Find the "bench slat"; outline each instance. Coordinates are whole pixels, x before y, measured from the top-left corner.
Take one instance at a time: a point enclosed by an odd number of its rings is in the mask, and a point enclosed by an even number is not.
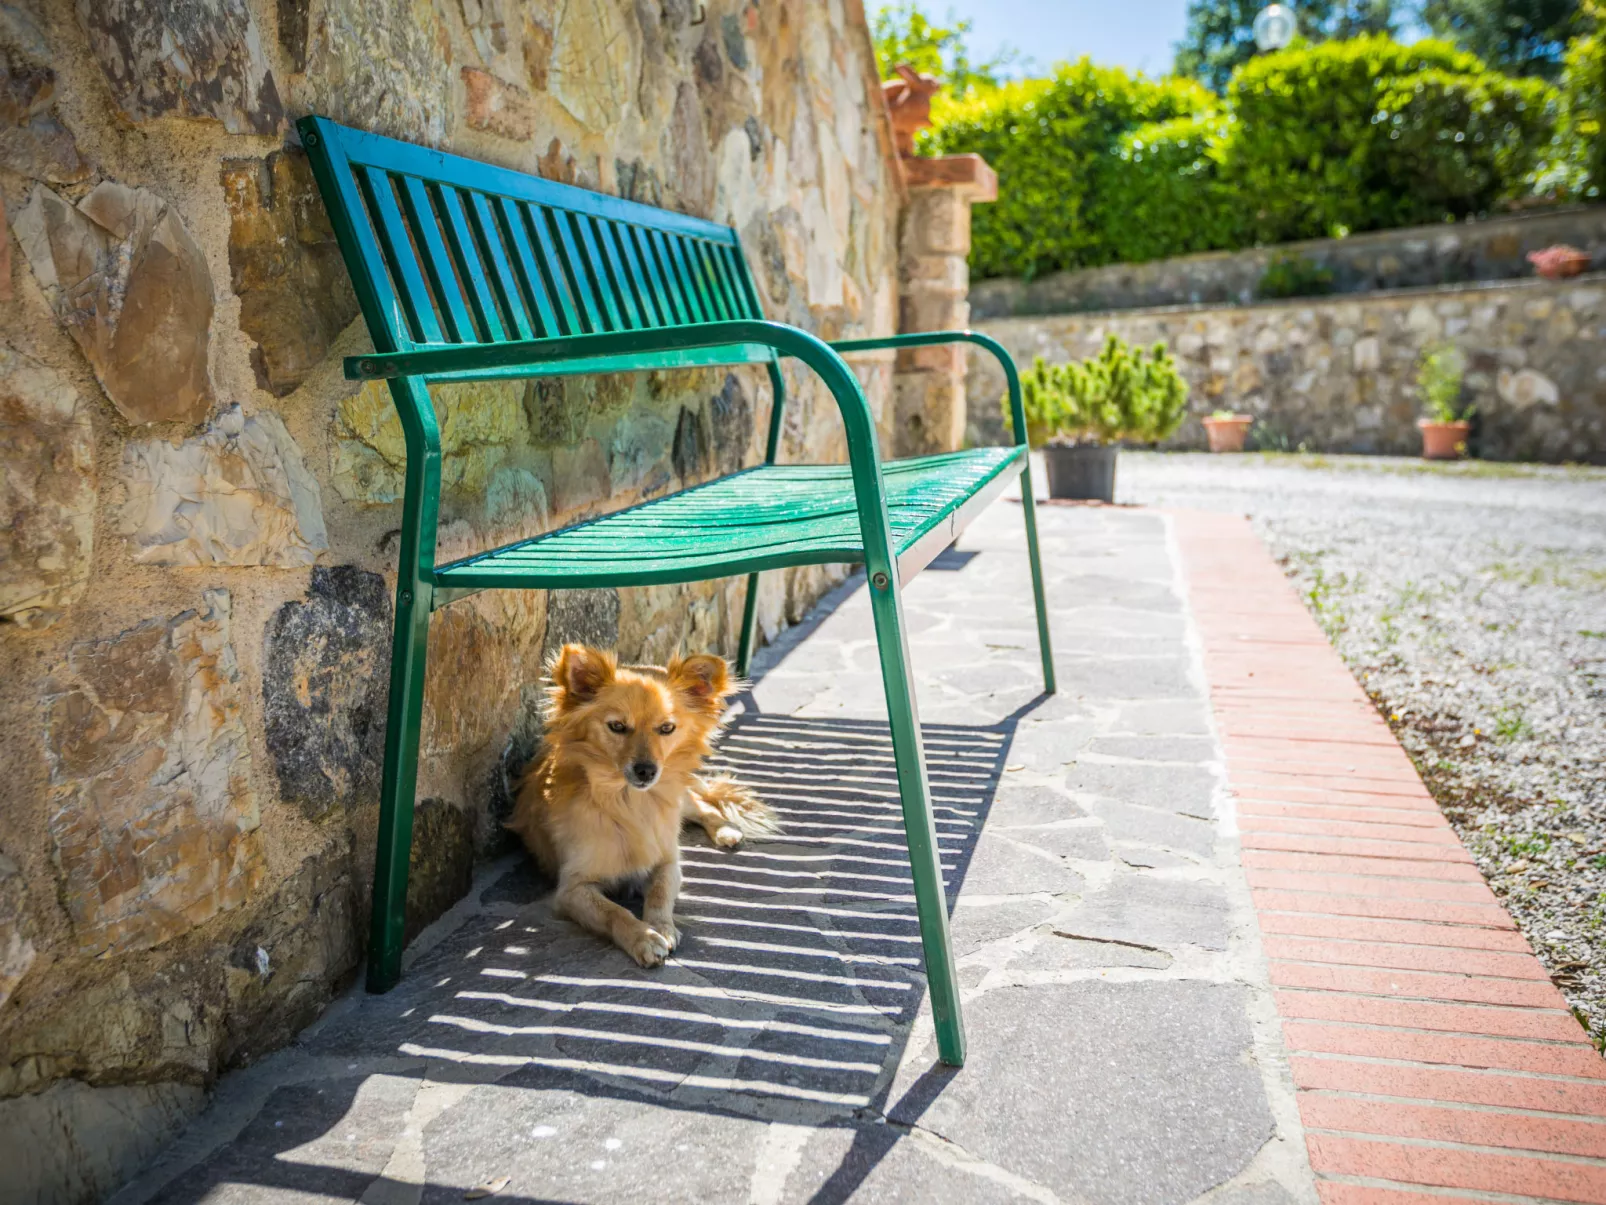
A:
[[[426,186],[414,176],[400,177],[403,208],[415,237],[415,245],[422,244],[422,262],[431,289],[442,306],[440,314],[448,341],[471,342],[478,338],[440,231]]]
[[[503,238],[511,247],[511,264],[527,310],[532,311],[541,337],[552,337],[561,333],[552,305],[547,294],[546,284],[535,261],[522,211],[515,201],[504,197],[497,197],[493,199],[498,224]]]
[[[537,265],[546,284],[549,296],[554,300],[564,328],[564,334],[575,335],[586,333],[573,295],[568,276],[545,211],[539,206],[527,203],[518,203],[528,231],[534,237],[534,246],[541,250]]]
[[[462,196],[458,189],[449,185],[440,187],[438,192],[447,242],[460,275],[469,284],[469,301],[481,332],[477,342],[507,342],[507,336],[480,258],[465,212]]]
[[[665,325],[679,325],[685,322],[684,312],[667,284],[649,231],[636,227],[628,227],[629,231],[646,271]]]
[[[561,262],[566,272],[570,290],[577,299],[583,316],[587,333],[606,333],[610,328],[606,324],[602,308],[580,252],[576,228],[571,222],[572,215],[560,210],[548,209],[546,214],[556,235]]]
[[[613,231],[626,276],[647,326],[656,328],[672,324],[661,310],[637,250],[632,227],[622,224],[614,224]]]
[[[357,173],[372,215],[381,248],[395,284],[414,338],[423,343],[445,343],[428,288],[420,269],[411,238],[398,206],[389,174],[375,168],[359,167]]]
[[[738,294],[727,277],[726,266],[712,245],[704,243],[699,249],[714,281],[715,286],[731,319],[739,319],[747,316]]]
[[[710,320],[693,282],[679,241],[670,239],[660,231],[654,230],[651,235],[659,250],[667,278],[676,291],[682,305],[689,316],[688,323],[698,323]]]
[[[582,262],[604,318],[605,330],[615,332],[627,329],[628,324],[606,274],[604,259],[598,244],[594,220],[588,214],[570,213],[568,217],[575,229]]]
[[[475,191],[467,194],[469,203],[468,212],[477,243],[490,269],[487,278],[502,312],[511,323],[510,339],[524,340],[536,337],[536,332],[530,321],[520,291],[514,278],[490,203],[485,194]]]
[[[749,316],[761,319],[763,311],[751,274],[746,271],[740,247],[718,249],[721,254],[725,255],[732,266],[732,274],[740,286],[745,297]]]
[[[630,329],[642,329],[655,325],[646,315],[625,270],[614,224],[606,220],[593,218],[592,222],[602,253],[610,294],[617,298],[618,307]]]

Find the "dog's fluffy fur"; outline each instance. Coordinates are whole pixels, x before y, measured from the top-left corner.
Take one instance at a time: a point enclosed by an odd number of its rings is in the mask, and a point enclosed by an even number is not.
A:
[[[551,666],[543,753],[521,783],[508,828],[518,833],[543,869],[558,879],[554,909],[592,932],[608,938],[644,966],[658,966],[680,941],[672,914],[680,886],[679,835],[684,821],[700,822],[714,845],[728,849],[750,836],[775,832],[774,814],[749,791],[729,778],[705,778],[698,773],[723,722],[726,699],[738,688],[723,658],[706,654],[672,660],[667,667],[619,666],[613,653],[574,644],[564,646]],[[644,882],[645,906],[642,920],[606,897],[604,891],[633,881]]]

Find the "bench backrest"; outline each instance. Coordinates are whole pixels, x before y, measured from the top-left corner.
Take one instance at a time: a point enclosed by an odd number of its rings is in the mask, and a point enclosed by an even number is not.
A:
[[[377,352],[404,351],[420,347],[477,344],[649,329],[764,316],[735,230],[704,220],[585,190],[308,117],[298,123]],[[664,367],[686,360],[668,355]]]

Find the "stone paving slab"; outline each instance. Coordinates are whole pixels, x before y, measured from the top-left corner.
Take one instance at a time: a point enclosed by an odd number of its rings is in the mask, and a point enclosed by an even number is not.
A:
[[[1475,867],[1406,756],[1248,524],[1237,517],[1181,513],[1174,520],[1231,786],[1237,795],[1242,845],[1321,1198],[1328,1205],[1437,1205],[1458,1200],[1606,1202],[1606,1064]]]
[[[1042,697],[1019,502],[996,503],[905,595],[971,1052],[957,1073],[936,1063],[867,598],[856,577],[759,661],[756,684],[720,747],[720,759],[781,811],[783,836],[729,855],[687,836],[682,947],[666,967],[649,972],[549,914],[545,886],[518,855],[481,874],[472,895],[412,946],[403,984],[384,998],[352,993],[287,1051],[222,1082],[214,1106],[117,1202],[454,1202],[478,1182],[509,1177],[495,1200],[594,1202],[1075,1202],[1079,1205],[1315,1205],[1315,1192],[1246,876],[1168,519],[1127,509],[1047,509],[1042,517],[1062,693]]]

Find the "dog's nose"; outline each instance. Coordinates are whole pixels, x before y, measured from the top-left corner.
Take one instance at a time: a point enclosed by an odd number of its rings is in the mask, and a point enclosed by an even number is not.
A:
[[[658,765],[651,761],[642,760],[634,762],[630,767],[631,776],[637,785],[644,788],[652,785],[658,775]]]

